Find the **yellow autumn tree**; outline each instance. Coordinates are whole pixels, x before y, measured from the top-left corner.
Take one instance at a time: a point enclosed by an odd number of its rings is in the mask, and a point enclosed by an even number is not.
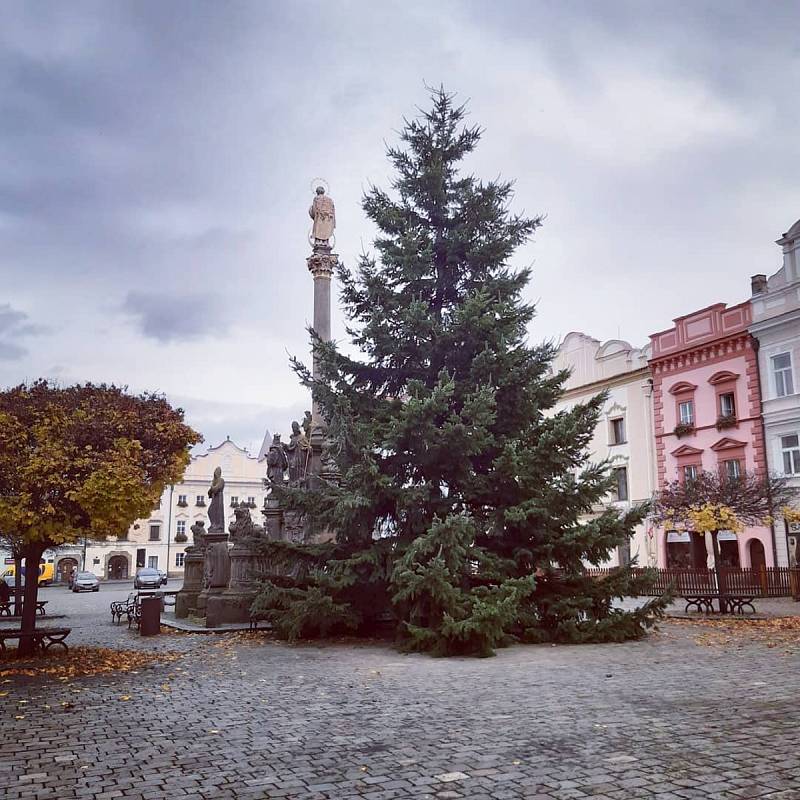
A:
[[[14,543],[19,555],[30,565],[38,565],[45,550],[56,545],[80,541],[86,534],[96,539],[121,534],[137,518],[147,515],[162,493],[165,485],[180,480],[189,460],[189,448],[203,438],[184,423],[183,410],[172,408],[163,396],[153,393],[134,395],[121,387],[89,384],[63,387],[42,380],[0,391],[0,534]],[[38,580],[26,580],[22,621],[23,633],[35,630]],[[32,641],[23,637],[20,642],[20,655],[32,652]]]

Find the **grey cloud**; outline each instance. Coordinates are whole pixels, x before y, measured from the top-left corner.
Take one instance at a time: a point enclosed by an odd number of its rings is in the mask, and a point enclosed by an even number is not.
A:
[[[161,343],[171,343],[197,339],[212,335],[217,335],[226,329],[225,315],[212,294],[182,293],[180,297],[170,292],[129,292],[124,302],[123,310],[135,318],[142,334]]]
[[[791,178],[800,172],[800,106],[793,102],[800,76],[797,3],[774,0],[768,10],[745,0],[655,2],[552,0],[429,0],[278,3],[199,0],[45,3],[6,1],[0,31],[0,266],[12,314],[23,308],[59,331],[24,352],[34,321],[0,312],[0,336],[6,341],[0,381],[12,383],[63,364],[70,380],[106,378],[184,390],[186,381],[152,344],[170,343],[169,357],[198,356],[196,342],[213,330],[221,353],[239,353],[243,366],[223,383],[194,388],[225,407],[199,418],[208,438],[260,436],[262,409],[230,405],[230,396],[255,398],[248,362],[284,387],[292,383],[285,352],[307,354],[306,324],[311,318],[311,282],[305,266],[310,178],[326,177],[337,204],[337,251],[350,265],[372,238],[358,202],[367,183],[388,186],[383,140],[393,143],[402,118],[427,102],[423,81],[458,91],[487,135],[467,170],[517,179],[515,208],[547,213],[547,223],[516,263],[537,265],[530,297],[542,297],[531,338],[555,337],[580,325],[599,339],[619,336],[638,342],[676,316],[716,300],[744,300],[749,275],[778,267],[780,253],[772,241],[800,215],[800,193]],[[279,390],[285,403],[304,403],[300,387]],[[334,336],[342,336],[342,314],[334,307]]]
[[[27,313],[14,309],[9,303],[0,304],[0,360],[9,361],[18,361],[28,354],[28,349],[18,341],[23,338],[48,332],[46,327],[29,322],[29,317]]]
[[[0,360],[15,361],[20,359],[28,353],[27,349],[13,342],[0,339]]]

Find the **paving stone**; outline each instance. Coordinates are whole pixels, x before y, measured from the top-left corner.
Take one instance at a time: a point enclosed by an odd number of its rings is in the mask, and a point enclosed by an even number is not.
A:
[[[572,647],[515,647],[500,651],[495,659],[439,659],[401,654],[385,646],[288,646],[260,638],[165,636],[149,641],[99,620],[78,629],[77,644],[95,638],[105,646],[182,652],[180,661],[150,670],[61,681],[13,675],[0,708],[0,798],[11,800],[52,797],[67,800],[263,800],[280,797],[303,800],[392,800],[396,798],[592,800],[800,800],[800,758],[796,750],[796,724],[785,697],[800,668],[798,653],[777,653],[757,641],[707,647],[694,642],[697,630],[666,623],[662,632],[637,643]],[[68,696],[77,706],[64,712],[61,703]],[[608,673],[626,678],[618,682],[604,678]],[[755,687],[752,676],[770,676]]]

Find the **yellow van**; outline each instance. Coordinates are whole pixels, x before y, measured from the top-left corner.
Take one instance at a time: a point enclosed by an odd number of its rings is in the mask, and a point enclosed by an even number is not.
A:
[[[46,563],[44,560],[40,562],[39,569],[39,577],[38,579],[39,585],[48,585],[52,583],[54,578],[54,565],[51,561]],[[2,578],[11,577],[9,578],[14,578],[15,574],[15,567],[11,564],[3,573]],[[23,577],[25,573],[25,569],[23,565]]]

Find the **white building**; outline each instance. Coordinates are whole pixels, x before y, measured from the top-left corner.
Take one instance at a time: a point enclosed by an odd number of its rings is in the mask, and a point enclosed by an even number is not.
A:
[[[138,520],[129,528],[127,535],[101,542],[87,541],[85,548],[85,568],[103,579],[132,577],[136,569],[144,566],[162,569],[175,577],[182,577],[185,549],[192,541],[191,526],[198,520],[204,520],[208,529],[208,491],[215,468],[221,467],[225,485],[225,530],[233,518],[233,507],[238,503],[249,503],[256,525],[263,522],[259,512],[263,507],[266,493],[263,483],[266,472],[266,463],[228,439],[205,453],[192,457],[180,484],[166,487],[158,506],[153,509],[149,517]],[[53,554],[57,581],[65,580],[72,568],[79,568],[84,560],[84,544],[60,549]]]
[[[752,279],[752,324],[749,329],[759,344],[758,354],[767,465],[770,472],[787,477],[792,485],[800,490],[800,219],[777,242],[783,253],[783,266],[767,279],[766,275],[755,275]],[[779,567],[797,564],[796,551],[800,537],[800,524],[792,526],[781,518],[774,525],[776,557]]]
[[[565,392],[554,411],[558,411],[586,401],[603,391],[608,391],[608,396],[590,446],[592,460],[610,459],[616,480],[616,490],[607,501],[621,508],[629,508],[651,498],[656,485],[652,404],[652,385],[648,366],[649,348],[639,349],[622,340],[611,340],[604,343],[582,333],[574,332],[567,335],[559,347],[553,365],[554,370],[569,369],[571,374],[565,385]],[[634,557],[639,566],[655,565],[656,554],[653,542],[643,523],[637,527],[628,547],[620,549],[605,566],[624,564]]]

